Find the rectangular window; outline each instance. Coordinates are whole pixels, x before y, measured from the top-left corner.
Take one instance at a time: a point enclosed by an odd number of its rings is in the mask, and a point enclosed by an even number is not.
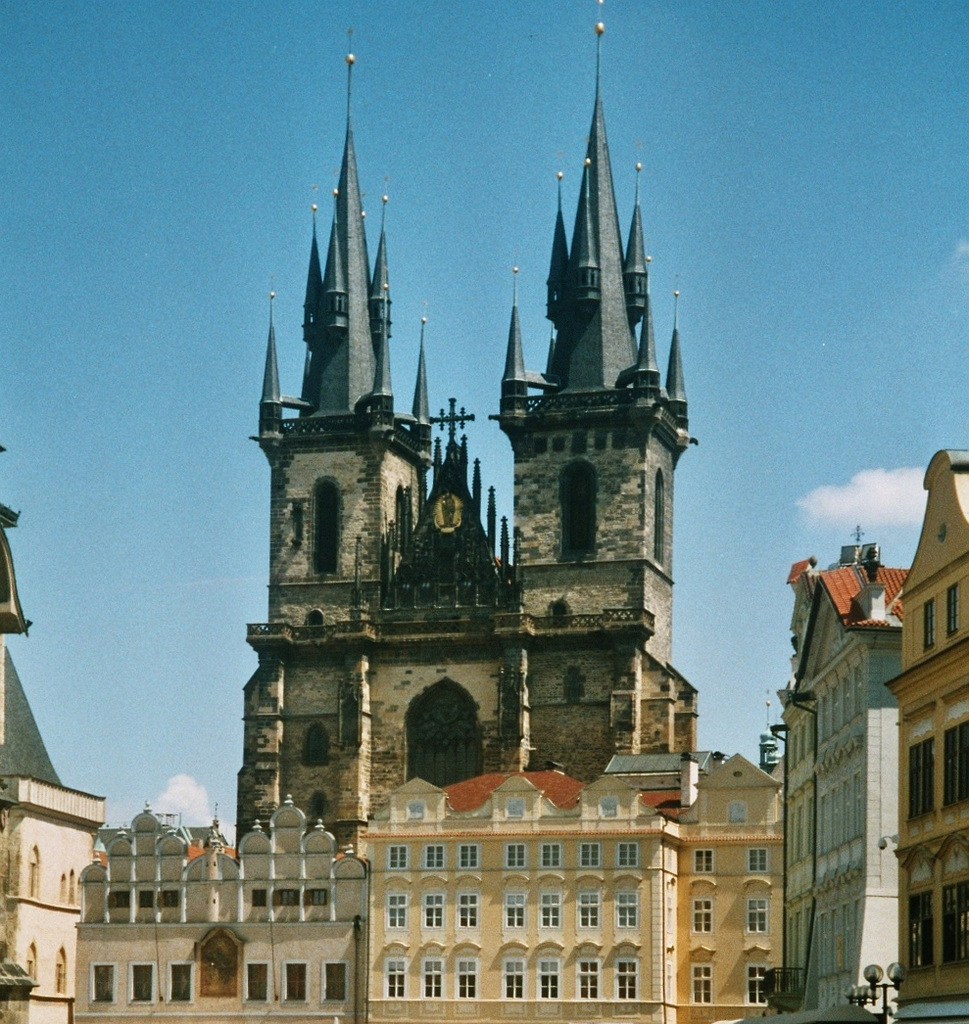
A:
[[[468,870],[475,870],[479,868],[480,864],[480,848],[478,844],[460,844],[458,850],[458,862],[460,868]]]
[[[407,928],[407,903],[408,899],[407,894],[399,893],[391,893],[387,895],[387,928]]]
[[[114,1002],[114,976],[115,968],[113,964],[94,964],[92,968],[92,1002]]]
[[[425,846],[424,852],[424,869],[444,869],[445,857],[444,846],[439,844]]]
[[[540,924],[542,928],[549,928],[556,929],[561,927],[561,895],[557,893],[543,892],[540,896]]]
[[[458,998],[467,999],[477,998],[477,961],[472,959],[458,959],[457,966]]]
[[[633,928],[638,926],[638,892],[617,892],[615,896],[616,906],[616,924],[618,928]]]
[[[109,907],[117,909],[130,907],[130,890],[126,889],[116,890],[109,893]]]
[[[768,873],[768,848],[749,848],[747,852],[747,869],[748,873]]]
[[[443,960],[433,959],[424,961],[423,971],[424,981],[423,990],[425,998],[441,998],[443,993],[442,985],[443,971]]]
[[[769,902],[768,898],[747,898],[747,933],[768,933],[768,916]]]
[[[424,929],[440,929],[444,927],[443,915],[444,911],[444,893],[428,893],[423,896],[423,909]]]
[[[526,893],[506,893],[504,897],[505,923],[505,928],[525,928],[525,920]]]
[[[192,977],[193,963],[170,963],[169,968],[169,1002],[190,1002],[192,998]]]
[[[401,999],[405,997],[406,962],[402,959],[390,959],[385,962],[386,991],[388,999]]]
[[[524,981],[525,965],[523,960],[508,960],[504,962],[503,972],[504,982],[503,990],[505,999],[524,999]]]
[[[284,888],[274,890],[273,901],[274,906],[299,906],[299,889]]]
[[[143,889],[138,891],[138,905],[139,909],[153,909],[155,905],[155,894],[153,890],[149,889]]]
[[[405,870],[408,866],[408,847],[404,845],[390,845],[388,848],[388,856],[387,865],[389,870]]]
[[[505,867],[509,869],[526,868],[526,847],[524,843],[512,843],[505,846]]]
[[[965,881],[942,888],[942,963],[969,960],[969,882]]]
[[[179,891],[174,889],[167,889],[162,891],[160,895],[161,899],[161,906],[167,909],[178,908],[180,904],[179,895]]]
[[[946,594],[946,625],[947,635],[951,635],[959,629],[959,584],[957,583],[948,587]]]
[[[251,962],[246,964],[246,1000],[265,1002],[269,1000],[269,988],[268,984],[269,974],[269,964],[262,962]]]
[[[323,999],[327,1001],[344,1001],[347,996],[347,964],[342,962],[328,962],[323,965]]]
[[[909,817],[919,816],[934,809],[934,738],[930,737],[909,747]]]
[[[969,798],[969,721],[944,731],[944,786],[943,803],[946,805]]]
[[[310,906],[328,906],[328,901],[329,891],[324,888],[313,888],[305,891],[304,896],[304,904]]]
[[[478,913],[479,909],[479,897],[477,893],[458,893],[458,927],[465,928],[477,928],[479,923]]]
[[[933,925],[932,892],[923,892],[909,897],[909,967],[919,967],[933,964]]]
[[[693,919],[692,930],[696,933],[712,933],[713,929],[713,902],[712,898],[699,898],[693,900],[692,908],[693,914]]]
[[[578,893],[578,927],[583,928],[600,928],[600,894],[596,891],[583,891]]]
[[[515,819],[523,818],[524,814],[524,799],[520,797],[513,797],[507,799],[505,806],[505,812],[506,818]]]
[[[714,851],[711,849],[698,849],[694,851],[694,873],[712,873],[714,870]]]
[[[747,964],[747,1003],[751,1005],[766,1005],[765,977],[767,969],[766,965]]]
[[[713,977],[713,966],[709,964],[693,964],[692,969],[692,1002],[696,1004],[709,1004],[713,1002],[713,991],[712,987]]]
[[[562,848],[560,843],[542,843],[540,847],[540,864],[542,868],[560,868],[562,865]]]
[[[286,962],[283,966],[284,989],[283,996],[284,1001],[300,1001],[305,1002],[307,998],[307,966],[305,962]]]
[[[579,844],[579,866],[585,868],[599,868],[601,865],[601,844],[598,842],[584,842]]]
[[[151,1002],[154,997],[154,977],[153,964],[136,964],[131,964],[131,1000],[139,1002]]]
[[[541,959],[538,967],[539,981],[539,999],[559,999],[559,961],[555,959]]]
[[[637,999],[638,964],[636,960],[625,959],[616,961],[616,997],[620,1000],[633,1000]]]
[[[599,964],[598,960],[578,960],[578,977],[579,999],[599,999]]]
[[[935,604],[934,599],[928,599],[923,606],[923,646],[927,649],[933,646],[935,642]]]
[[[617,845],[617,856],[616,861],[617,867],[639,867],[639,842],[619,842]]]
[[[267,907],[267,889],[254,889],[252,892],[252,907]]]

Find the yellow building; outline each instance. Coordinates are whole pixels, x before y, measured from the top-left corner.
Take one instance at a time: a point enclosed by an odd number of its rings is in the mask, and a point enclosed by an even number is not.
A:
[[[763,973],[780,959],[781,784],[739,756],[721,762],[703,779],[686,754],[669,790],[642,790],[636,780],[607,775],[586,786],[556,770],[484,775],[441,789],[416,779],[397,789],[368,827],[367,846],[372,868],[369,1013],[373,1021],[477,1020],[658,1021],[711,1021],[763,1005]]]
[[[924,481],[928,496],[921,537],[905,587],[906,613],[903,628],[902,673],[889,685],[899,703],[899,829],[898,833],[900,942],[899,959],[909,973],[899,992],[899,1020],[940,1021],[969,1019],[969,651],[969,617],[961,604],[969,598],[969,451],[939,451],[930,462]]]

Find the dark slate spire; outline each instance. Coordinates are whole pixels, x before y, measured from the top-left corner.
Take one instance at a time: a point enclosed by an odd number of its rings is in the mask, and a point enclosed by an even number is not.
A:
[[[353,140],[350,100],[351,69],[355,58],[349,53],[346,58],[348,71],[347,128],[339,181],[336,191],[334,223],[324,282],[324,337],[312,356],[304,397],[321,413],[338,413],[352,411],[359,399],[371,393],[374,384],[376,361],[369,313],[370,271]]]
[[[634,210],[627,243],[623,269],[624,288],[627,312],[631,331],[643,315],[646,305],[646,287],[647,272],[639,197],[639,175],[642,165],[637,161],[636,196]]]
[[[674,323],[666,382],[666,389],[670,404],[670,408],[680,425],[687,426],[687,400],[685,391],[680,342],[678,327],[678,303],[679,291],[674,291]]]
[[[369,310],[372,336],[374,341],[375,353],[379,346],[381,331],[386,328],[387,338],[391,336],[391,319],[390,312],[391,302],[389,290],[389,281],[385,229],[387,194],[382,196],[381,232],[372,280],[369,302]]]
[[[316,338],[316,323],[319,312],[323,287],[317,237],[317,206],[314,202],[312,206],[313,217],[312,222],[312,237],[311,248],[304,305],[304,321],[303,325],[304,341],[309,343]]]
[[[561,171],[557,173],[558,185],[558,203],[549,273],[547,281],[547,318],[555,322],[561,312],[568,269],[569,254],[562,210],[562,196],[561,183],[563,175]]]
[[[412,410],[414,418],[419,426],[429,426],[430,422],[426,370],[424,346],[424,330],[426,322],[426,317],[422,317],[420,339],[419,358]]]
[[[527,388],[517,298],[517,279],[518,267],[514,269],[513,302],[506,353],[506,360],[502,383],[502,411],[508,411],[521,406],[523,400],[527,395]]]
[[[387,326],[388,320],[386,313],[386,306],[390,303],[384,303],[385,313],[382,322],[377,353],[372,393],[374,397],[392,398],[393,394],[391,380],[389,342]]]
[[[635,345],[627,316],[623,272],[623,253],[610,164],[597,67],[596,94],[567,274],[567,287],[561,316],[556,320],[558,332],[551,371],[569,390],[588,390],[614,386],[619,374],[635,360]],[[601,23],[595,27],[600,39],[603,30]]]
[[[273,301],[276,293],[270,291],[270,320],[262,392],[260,403],[260,414],[259,435],[279,433],[282,410],[275,340],[273,312]]]

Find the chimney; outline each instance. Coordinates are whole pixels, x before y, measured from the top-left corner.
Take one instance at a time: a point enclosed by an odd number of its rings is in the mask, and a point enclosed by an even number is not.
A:
[[[866,583],[858,598],[859,603],[865,618],[871,620],[882,621],[886,620],[885,589],[884,584],[877,582],[877,573],[880,566],[880,550],[877,544],[865,545],[861,565],[865,573]]]
[[[699,764],[690,752],[684,752],[681,756],[680,779],[680,803],[682,807],[690,807],[696,801],[699,772]]]

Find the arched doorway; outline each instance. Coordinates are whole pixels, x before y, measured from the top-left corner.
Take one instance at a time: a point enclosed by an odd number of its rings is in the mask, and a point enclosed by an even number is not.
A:
[[[428,688],[411,703],[406,718],[408,761],[408,778],[418,777],[440,787],[481,774],[481,731],[475,702],[463,687],[447,678]]]

